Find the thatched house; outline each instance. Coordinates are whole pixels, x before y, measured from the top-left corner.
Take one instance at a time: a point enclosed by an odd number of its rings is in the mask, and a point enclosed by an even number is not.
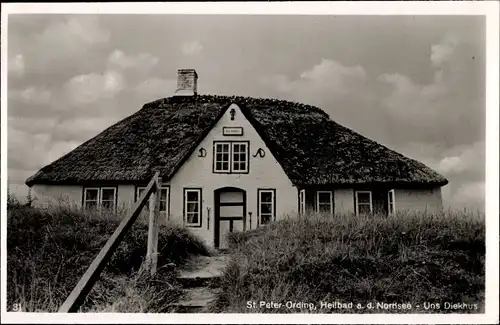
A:
[[[274,99],[197,95],[196,89],[198,76],[193,69],[179,70],[178,89],[174,96],[147,103],[137,112],[115,124],[39,171],[25,182],[33,189],[38,202],[42,203],[62,199],[86,208],[97,207],[115,208],[119,206],[130,207],[156,171],[160,171],[164,186],[161,192],[161,210],[165,218],[191,228],[210,245],[223,248],[226,244],[225,234],[233,230],[252,229],[291,214],[319,211],[329,214],[357,214],[375,212],[390,214],[400,210],[416,210],[434,212],[442,209],[441,187],[448,182],[444,177],[421,163],[403,156],[331,120],[325,112],[316,107]]]

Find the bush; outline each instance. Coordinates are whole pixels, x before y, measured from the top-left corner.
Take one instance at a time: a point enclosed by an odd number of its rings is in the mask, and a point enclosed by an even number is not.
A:
[[[66,207],[39,209],[13,205],[8,210],[7,231],[7,302],[9,310],[15,303],[20,304],[25,311],[56,311],[69,294],[121,221],[121,216],[112,214],[86,212]],[[85,302],[83,310],[110,304],[113,300],[124,293],[124,288],[130,287],[130,283],[143,284],[140,290],[160,287],[153,285],[161,279],[169,282],[161,287],[173,289],[174,276],[173,266],[182,264],[190,254],[208,255],[207,248],[186,230],[171,226],[161,225],[159,230],[158,259],[159,272],[155,278],[147,278],[140,269],[146,254],[148,226],[137,221],[127,233]]]
[[[484,216],[466,213],[448,212],[439,215],[417,214],[399,214],[395,216],[336,216],[332,219],[319,216],[307,216],[301,219],[289,218],[252,231],[235,233],[230,236],[232,259],[222,279],[222,290],[213,310],[227,312],[309,312],[309,309],[246,309],[246,301],[297,301],[315,303],[319,306],[320,301],[354,303],[380,302],[421,304],[425,302],[460,302],[478,303],[478,310],[461,310],[460,312],[478,312],[484,300],[484,264],[485,242]],[[360,312],[356,310],[318,309],[313,312]],[[408,312],[420,312],[414,309]]]

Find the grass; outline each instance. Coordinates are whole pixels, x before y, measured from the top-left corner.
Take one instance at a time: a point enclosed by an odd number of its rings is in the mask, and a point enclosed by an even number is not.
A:
[[[301,219],[289,218],[255,230],[232,234],[230,238],[232,258],[222,278],[222,289],[212,308],[212,312],[250,312],[273,313],[304,312],[326,313],[393,312],[458,312],[463,313],[484,312],[484,276],[485,236],[484,215],[465,212],[448,212],[434,215],[402,213],[395,216],[336,216],[332,219],[319,216],[307,216]],[[359,310],[355,308],[358,302],[364,306],[369,302],[378,303],[412,304],[412,310],[402,310],[397,307],[386,309],[376,308]],[[320,308],[322,302],[353,303],[353,309]],[[468,303],[471,309],[450,310],[444,305],[450,303]],[[283,303],[281,308],[268,309],[260,305],[259,301]],[[287,308],[286,302],[302,302],[310,304],[299,308]],[[423,302],[439,304],[439,309],[423,309]],[[247,308],[247,302],[256,302],[256,308]]]
[[[33,312],[37,311],[54,312],[59,308],[120,222],[121,216],[111,213],[86,212],[65,206],[37,209],[21,205],[13,200],[8,201],[7,265],[7,307],[9,311],[20,307],[22,311]],[[152,277],[141,266],[146,254],[147,238],[147,224],[139,221],[134,224],[125,237],[79,311],[144,312],[163,312],[168,311],[169,304],[177,299],[181,290],[175,280],[176,270],[191,255],[210,255],[207,249],[199,240],[184,229],[168,225],[161,225],[159,230],[158,261],[158,272]]]

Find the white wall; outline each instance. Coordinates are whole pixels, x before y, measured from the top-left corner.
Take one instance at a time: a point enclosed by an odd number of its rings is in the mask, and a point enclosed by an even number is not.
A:
[[[345,214],[351,214],[355,212],[354,205],[354,191],[351,187],[351,189],[338,189],[334,190],[334,205],[335,213],[340,215]]]
[[[276,214],[278,219],[286,213],[296,213],[298,209],[298,195],[297,190],[292,184],[281,167],[251,124],[244,116],[238,106],[233,104],[228,109],[220,120],[185,163],[174,176],[171,181],[170,207],[171,215],[170,219],[182,225],[183,221],[183,188],[188,187],[202,188],[202,228],[190,228],[192,232],[204,239],[208,245],[213,245],[214,221],[214,190],[222,187],[229,186],[240,188],[246,190],[247,200],[247,221],[246,228],[250,230],[250,221],[248,217],[248,212],[252,212],[252,228],[256,228],[257,208],[257,188],[271,188],[276,189]],[[249,174],[213,174],[213,140],[245,140],[250,141]],[[222,126],[241,126],[244,130],[243,136],[223,136]],[[265,150],[265,157],[252,157],[260,147]],[[198,157],[198,149],[203,147],[207,153],[205,158]],[[235,120],[230,120],[230,111],[233,107],[236,111]],[[207,228],[208,216],[207,208],[210,208],[210,223]]]
[[[82,186],[74,185],[49,185],[37,184],[32,186],[32,196],[35,200],[34,199],[33,205],[39,207],[47,207],[50,205],[74,205],[78,207],[82,207]]]
[[[442,202],[441,187],[429,189],[395,189],[395,195],[396,211],[417,211],[431,213],[437,213],[442,211]]]

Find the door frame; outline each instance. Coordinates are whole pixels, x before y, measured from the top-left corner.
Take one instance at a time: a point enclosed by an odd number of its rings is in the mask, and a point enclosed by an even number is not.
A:
[[[243,220],[243,230],[246,230],[247,199],[246,190],[240,188],[232,187],[222,187],[214,190],[214,247],[219,249],[220,243],[220,220],[229,220],[230,224],[230,230],[232,233],[233,227],[233,220]],[[220,206],[243,206],[243,217],[220,217]],[[220,203],[220,194],[226,192],[237,192],[243,194],[243,202],[232,202]]]

